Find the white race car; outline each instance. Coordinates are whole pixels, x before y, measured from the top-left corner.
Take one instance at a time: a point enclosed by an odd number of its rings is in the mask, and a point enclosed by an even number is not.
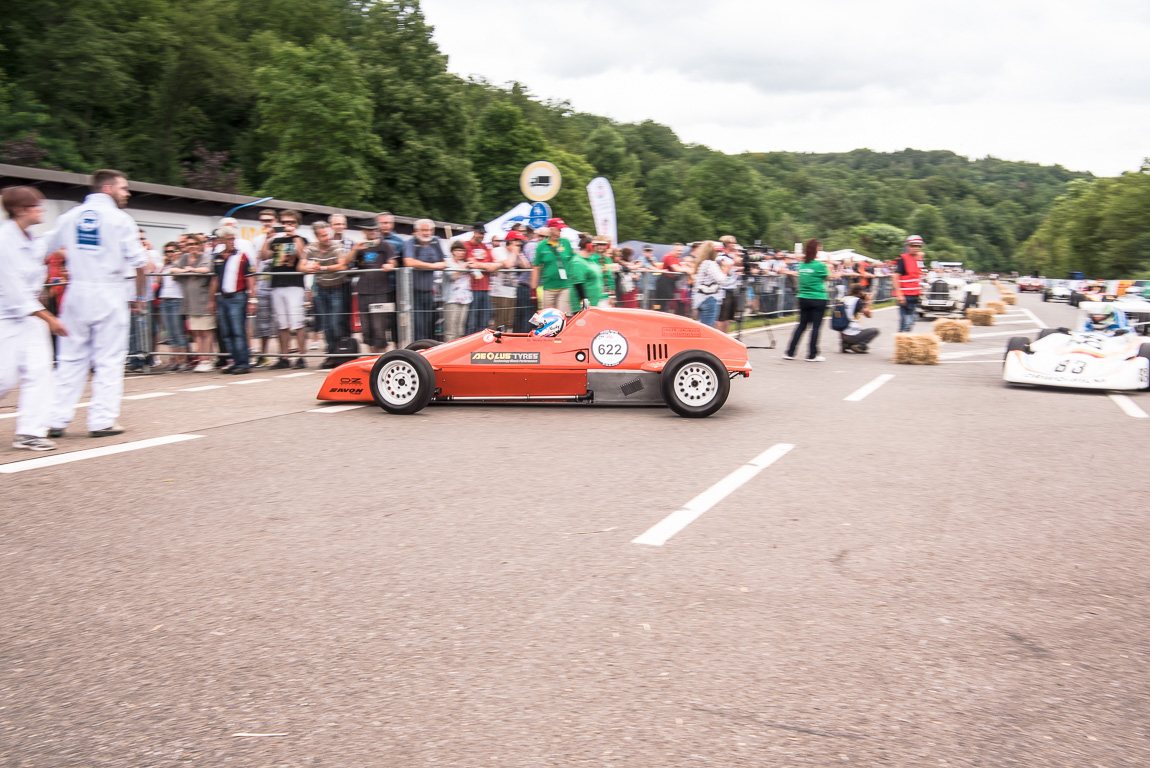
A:
[[[1060,301],[1069,303],[1072,295],[1073,291],[1064,281],[1058,281],[1049,286],[1043,291],[1042,300],[1048,302]]]
[[[1123,295],[1116,298],[1113,303],[1115,307],[1122,310],[1132,325],[1143,335],[1150,335],[1150,299],[1147,298],[1145,289],[1141,287],[1132,287]]]
[[[1150,390],[1150,345],[1133,331],[1110,333],[1084,330],[1070,331],[1064,328],[1048,328],[1041,331],[1033,342],[1026,336],[1012,337],[1008,343],[1003,370],[1004,382],[1087,389],[1122,390]],[[1082,305],[1084,319],[1094,308],[1108,305],[1089,301]]]

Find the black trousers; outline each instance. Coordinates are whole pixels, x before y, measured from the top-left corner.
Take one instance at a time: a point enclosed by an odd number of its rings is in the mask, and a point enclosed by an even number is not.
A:
[[[868,344],[879,335],[879,330],[874,328],[864,328],[858,334],[852,335],[842,335],[842,340],[844,345],[851,345]]]
[[[793,333],[786,353],[793,358],[795,354],[803,334],[809,327],[811,332],[809,346],[808,359],[818,357],[818,344],[819,336],[828,301],[824,299],[816,299],[798,298],[799,322]]]

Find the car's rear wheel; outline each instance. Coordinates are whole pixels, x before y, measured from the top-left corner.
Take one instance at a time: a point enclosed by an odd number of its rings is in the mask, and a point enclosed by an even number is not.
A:
[[[678,415],[689,418],[701,418],[709,416],[720,409],[729,395],[730,381],[726,366],[713,354],[700,350],[688,350],[677,354],[668,362],[662,373],[660,385],[664,402]]]
[[[1044,291],[1042,294],[1042,301],[1045,302],[1049,301],[1050,294],[1049,293]]]
[[[394,350],[381,356],[374,364],[369,381],[371,393],[376,404],[389,413],[396,414],[411,414],[423,409],[431,400],[434,390],[434,372],[429,362],[417,352],[409,350]]]
[[[432,348],[443,343],[433,339],[422,339],[412,342],[411,344],[407,345],[405,349],[418,352],[424,350]]]
[[[1017,351],[1021,351],[1026,354],[1030,354],[1029,342],[1030,342],[1029,338],[1022,336],[1017,337],[1013,337],[1009,340],[1005,357],[1009,355],[1010,352]]]

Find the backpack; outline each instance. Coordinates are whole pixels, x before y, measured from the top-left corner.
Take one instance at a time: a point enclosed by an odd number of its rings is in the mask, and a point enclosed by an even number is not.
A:
[[[838,301],[833,306],[830,323],[831,330],[841,332],[847,329],[850,325],[851,319],[848,315],[845,303],[844,301]]]

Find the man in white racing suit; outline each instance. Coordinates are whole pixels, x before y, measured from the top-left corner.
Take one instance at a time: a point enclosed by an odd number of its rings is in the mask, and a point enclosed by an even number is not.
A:
[[[82,204],[59,216],[54,230],[46,237],[47,253],[64,247],[70,279],[60,318],[70,334],[61,338],[57,361],[56,390],[49,422],[49,437],[60,437],[72,419],[90,369],[93,373],[87,421],[91,437],[117,435],[125,430],[117,421],[120,412],[130,313],[124,301],[124,268],[135,268],[135,298],[131,311],[140,312],[144,306],[146,253],[140,241],[137,223],[123,210],[130,196],[125,174],[112,170],[98,170],[92,177],[91,191]]]

